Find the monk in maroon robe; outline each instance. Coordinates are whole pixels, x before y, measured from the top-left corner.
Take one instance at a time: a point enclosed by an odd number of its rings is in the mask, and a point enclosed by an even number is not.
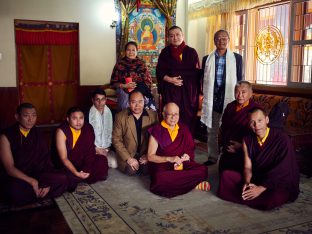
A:
[[[226,170],[235,170],[239,172],[243,170],[244,162],[244,157],[243,153],[242,146],[243,137],[250,131],[249,124],[249,117],[248,115],[250,110],[261,106],[251,100],[252,94],[252,85],[247,81],[239,81],[235,87],[235,100],[227,105],[222,116],[222,123],[220,128],[219,141],[219,145],[221,149],[221,155],[219,163],[219,172]]]
[[[107,178],[108,170],[108,162],[106,156],[96,154],[94,142],[95,138],[94,132],[92,126],[88,123],[84,123],[84,115],[81,109],[77,107],[71,107],[67,114],[67,121],[58,128],[56,134],[56,146],[60,159],[69,173],[71,181],[78,183],[78,182],[85,181],[88,183],[94,183],[100,180],[104,180]]]
[[[195,146],[191,135],[188,129],[185,125],[178,123],[179,117],[179,107],[174,103],[168,103],[164,108],[163,116],[164,120],[158,125],[152,127],[148,130],[151,135],[149,141],[148,152],[149,170],[151,178],[150,191],[158,195],[171,198],[178,195],[185,194],[196,187],[199,189],[206,191],[210,189],[209,183],[206,181],[208,174],[207,168],[203,165],[199,164],[194,161],[194,150]]]
[[[268,210],[280,206],[285,203],[294,201],[298,197],[299,191],[299,173],[294,150],[289,138],[285,133],[278,129],[270,128],[267,125],[269,121],[268,117],[261,108],[254,108],[250,114],[250,126],[253,132],[244,138],[243,142],[243,146],[245,158],[245,167],[243,172],[239,173],[235,171],[225,170],[221,173],[221,181],[218,193],[219,197],[226,200],[247,205],[257,209]],[[242,173],[245,175],[242,178]]]
[[[0,157],[7,175],[5,186],[5,191],[10,202],[16,205],[23,205],[29,203],[34,202],[43,198],[51,198],[59,196],[68,189],[74,189],[69,187],[69,181],[65,173],[55,170],[52,165],[50,152],[43,135],[35,125],[37,117],[35,107],[29,103],[22,103],[17,109],[16,117],[17,123],[4,131],[0,138]]]
[[[156,69],[156,73],[158,85],[158,90],[161,95],[163,105],[172,102],[176,103],[179,107],[183,115],[181,115],[180,121],[189,127],[193,135],[194,133],[199,99],[201,75],[198,55],[196,50],[186,45],[184,41],[182,30],[180,27],[174,26],[169,29],[169,38],[170,45],[164,48],[159,56],[158,63]]]

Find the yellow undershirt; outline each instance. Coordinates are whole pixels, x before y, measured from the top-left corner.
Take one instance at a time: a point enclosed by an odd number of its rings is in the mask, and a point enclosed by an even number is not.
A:
[[[179,125],[177,123],[175,126],[173,130],[171,130],[168,124],[163,120],[161,123],[161,127],[162,126],[168,130],[170,137],[172,141],[173,142],[176,138],[178,134]]]
[[[257,135],[257,140],[260,146],[262,146],[266,140],[269,134],[270,130],[270,128],[267,128],[266,133],[263,139],[260,139]]]
[[[29,135],[30,129],[29,130],[25,130],[21,128],[20,129],[19,127],[20,131],[24,137],[27,137],[28,133]]]
[[[80,130],[76,130],[71,127],[70,126],[71,133],[72,131],[73,141],[73,149],[81,133],[81,128]]]
[[[182,60],[182,54],[181,52],[180,57],[179,55],[181,62]]]
[[[237,105],[236,108],[236,112],[240,111],[241,110],[247,106],[249,105],[249,100],[242,105]]]

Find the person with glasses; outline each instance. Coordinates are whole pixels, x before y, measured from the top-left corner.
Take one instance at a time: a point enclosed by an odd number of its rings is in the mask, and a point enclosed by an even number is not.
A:
[[[216,49],[203,58],[202,67],[204,72],[203,91],[203,98],[201,122],[203,122],[207,127],[208,135],[207,133],[208,141],[208,161],[204,164],[208,166],[217,162],[219,155],[217,140],[217,133],[220,125],[220,121],[222,113],[227,104],[231,102],[235,99],[234,93],[235,85],[238,81],[242,80],[242,56],[231,51],[228,47],[229,40],[230,40],[228,31],[220,30],[214,34],[214,41]]]
[[[119,170],[130,176],[134,175],[147,174],[147,157],[146,159],[148,137],[147,128],[158,122],[157,112],[144,109],[144,97],[142,93],[136,90],[135,90],[129,94],[129,108],[126,109],[116,114],[113,129],[112,138],[112,142],[115,149],[118,167]]]
[[[164,120],[159,124],[152,127],[147,131],[150,133],[147,156],[150,175],[151,178],[150,191],[160,196],[167,197],[169,198],[184,194],[196,188],[202,190],[206,191],[210,190],[210,184],[206,181],[208,173],[207,167],[194,161],[194,152],[195,146],[190,132],[187,126],[179,122],[179,107],[174,103],[169,103],[164,106],[163,113]]]

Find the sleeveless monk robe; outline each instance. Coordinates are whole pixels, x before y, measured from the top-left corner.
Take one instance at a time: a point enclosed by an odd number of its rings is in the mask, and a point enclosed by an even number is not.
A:
[[[160,156],[181,156],[185,153],[190,156],[190,162],[183,162],[183,170],[178,171],[174,169],[174,164],[169,162],[163,163],[158,163],[148,162],[149,170],[151,177],[150,191],[158,195],[170,198],[179,195],[187,193],[196,187],[200,182],[205,181],[208,175],[207,167],[203,165],[199,164],[194,161],[194,150],[195,146],[191,134],[186,126],[179,123],[178,133],[173,143],[167,129],[160,124],[152,127],[147,131],[155,138],[158,143],[156,154]]]
[[[176,103],[179,106],[181,114],[182,112],[184,114],[180,116],[180,122],[181,122],[188,126],[192,134],[194,134],[195,128],[196,119],[198,108],[200,90],[201,80],[201,73],[198,56],[197,52],[192,48],[186,45],[185,46],[182,53],[181,60],[180,62],[175,58],[173,56],[170,49],[170,45],[164,48],[159,56],[158,63],[156,69],[156,73],[158,84],[158,90],[162,97],[162,105],[172,102]],[[183,86],[176,86],[171,83],[164,81],[163,79],[165,75],[172,76],[180,76],[183,81]]]
[[[105,180],[108,174],[108,164],[106,156],[96,155],[94,142],[95,138],[93,128],[90,124],[85,122],[81,130],[80,135],[73,148],[73,135],[68,123],[67,121],[60,126],[60,128],[64,133],[66,137],[66,141],[67,157],[72,163],[78,171],[82,171],[90,173],[89,177],[84,180],[88,183],[94,183],[100,180]],[[71,180],[78,182],[82,181],[82,179],[75,176],[70,172],[69,172]]]
[[[221,134],[220,135],[220,146],[222,147],[222,151],[219,163],[219,171],[228,170],[234,170],[239,172],[243,170],[244,164],[244,157],[242,149],[235,153],[227,152],[226,147],[230,144],[230,140],[236,141],[242,143],[244,136],[250,132],[249,123],[249,119],[248,114],[250,110],[256,107],[260,107],[260,105],[249,99],[249,104],[240,109],[237,105],[237,101],[235,100],[227,105],[222,116],[222,123],[220,129]]]
[[[34,126],[28,133],[26,138],[20,131],[18,123],[4,131],[4,134],[9,141],[15,167],[27,175],[39,181],[39,188],[51,187],[48,193],[44,198],[51,198],[58,197],[67,190],[72,190],[69,185],[69,180],[65,173],[54,169],[52,165],[50,152],[45,140],[44,135],[40,132],[38,128]],[[22,205],[38,200],[31,185],[24,181],[7,175],[8,176],[7,187],[8,197],[13,204]]]
[[[280,130],[271,128],[267,138],[262,146],[259,145],[257,138],[255,134],[251,134],[244,138],[247,146],[250,158],[252,162],[252,174],[251,183],[268,188],[256,198],[252,200],[243,200],[241,196],[242,196],[243,179],[240,173],[233,171],[226,170],[221,173],[221,182],[219,187],[218,196],[225,200],[248,205],[248,206],[259,209],[266,210],[272,209],[281,205],[287,202],[292,202],[297,199],[299,192],[299,172],[293,147],[288,136]]]

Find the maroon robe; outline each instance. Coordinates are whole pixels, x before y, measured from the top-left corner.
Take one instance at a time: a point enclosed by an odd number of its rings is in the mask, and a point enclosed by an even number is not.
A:
[[[96,155],[94,142],[95,138],[93,127],[89,123],[85,123],[81,130],[81,133],[76,143],[74,148],[72,147],[73,143],[73,137],[68,122],[66,122],[59,127],[65,133],[66,139],[67,157],[72,163],[75,167],[77,171],[82,171],[90,173],[89,177],[84,180],[88,183],[94,183],[100,180],[106,180],[108,173],[108,165],[107,158],[102,155]],[[72,180],[78,182],[83,180],[77,177],[70,172]]]
[[[158,63],[156,69],[156,73],[158,85],[158,90],[162,97],[162,105],[172,102],[176,103],[179,106],[181,114],[182,112],[184,114],[180,116],[180,121],[188,126],[193,134],[194,134],[196,119],[198,108],[200,89],[201,73],[198,56],[197,52],[192,48],[188,46],[184,47],[182,55],[182,61],[178,61],[171,55],[170,46],[164,48],[159,56]],[[180,76],[183,81],[183,86],[176,86],[170,83],[163,80],[164,75],[173,76]]]
[[[267,188],[259,197],[249,201],[245,201],[241,199],[243,180],[241,174],[233,171],[226,170],[220,173],[222,181],[219,187],[218,194],[222,199],[244,204],[254,208],[267,210],[281,205],[287,202],[292,202],[298,197],[299,191],[299,172],[294,150],[289,138],[285,133],[277,129],[271,128],[268,137],[261,147],[258,143],[255,134],[251,134],[244,138],[247,146],[250,158],[252,162],[252,174],[251,183],[263,186]]]
[[[13,157],[15,167],[27,175],[39,181],[39,188],[51,187],[45,198],[51,198],[60,196],[64,192],[69,189],[75,189],[70,187],[68,178],[64,172],[56,171],[52,165],[50,152],[43,135],[37,127],[33,127],[28,134],[26,138],[22,133],[21,135],[18,122],[16,124],[4,131],[4,134],[8,139]],[[38,200],[32,186],[23,180],[18,179],[7,175],[6,191],[8,192],[8,197],[13,204],[22,205]]]
[[[175,156],[181,156],[185,153],[190,156],[190,162],[183,162],[183,170],[179,171],[174,170],[174,164],[169,162],[163,163],[157,163],[149,162],[149,170],[151,177],[150,191],[158,195],[166,197],[172,197],[186,193],[195,188],[198,184],[206,179],[208,175],[207,167],[203,165],[199,164],[194,161],[194,150],[195,146],[191,135],[187,127],[183,124],[179,124],[180,127],[176,139],[172,143],[168,130],[159,124],[150,128],[148,131],[156,140],[158,142],[157,155],[166,157]]]
[[[222,116],[222,123],[220,129],[221,134],[220,145],[222,147],[222,151],[219,163],[219,171],[228,170],[234,170],[239,172],[243,170],[244,164],[244,157],[242,149],[235,153],[230,153],[226,151],[227,147],[230,143],[230,140],[236,141],[242,144],[243,137],[247,135],[250,131],[249,124],[249,118],[248,114],[250,110],[256,107],[260,107],[260,105],[250,100],[248,105],[239,111],[236,111],[237,101],[235,100],[227,105]]]

